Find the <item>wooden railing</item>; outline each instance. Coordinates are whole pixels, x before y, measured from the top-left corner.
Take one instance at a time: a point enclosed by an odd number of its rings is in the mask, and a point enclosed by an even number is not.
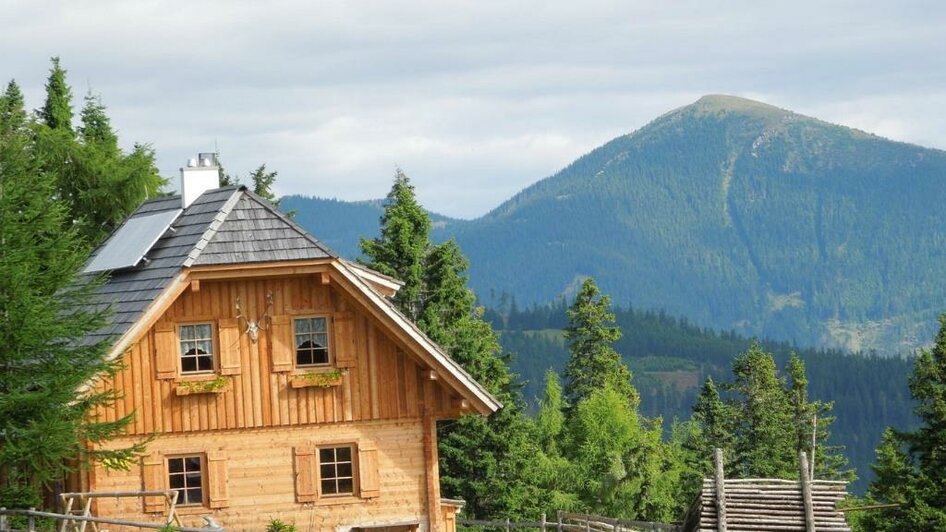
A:
[[[501,530],[524,529],[532,529],[544,531],[552,530],[558,532],[630,532],[643,531],[666,532],[679,532],[683,529],[676,524],[650,522],[621,519],[587,514],[558,511],[554,521],[549,521],[544,513],[540,520],[531,522],[526,521],[514,522],[509,520],[501,521],[458,519],[457,524],[467,527],[487,528]]]
[[[142,529],[160,530],[168,526],[168,524],[140,522],[118,519],[44,512],[33,509],[12,509],[0,508],[0,532],[37,532],[37,520],[45,518],[59,522],[72,521],[116,525]],[[172,526],[175,532],[225,532],[224,528],[216,524],[212,518],[204,517],[207,525],[201,528]],[[12,528],[9,517],[18,515],[26,517],[27,528]]]

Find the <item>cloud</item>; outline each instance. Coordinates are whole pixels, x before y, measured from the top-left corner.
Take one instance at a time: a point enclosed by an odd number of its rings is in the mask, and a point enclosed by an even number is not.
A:
[[[946,52],[942,37],[946,10],[937,3],[794,2],[773,6],[758,2],[709,3],[693,1],[666,3],[614,1],[556,2],[433,1],[321,2],[136,2],[102,1],[92,2],[18,2],[8,7],[0,36],[0,74],[20,80],[33,107],[40,106],[49,55],[61,55],[77,97],[90,88],[102,94],[124,142],[150,142],[156,148],[162,173],[173,178],[186,158],[218,146],[229,171],[245,174],[262,162],[279,172],[278,192],[365,199],[384,195],[397,165],[412,176],[425,206],[450,215],[470,217],[482,214],[528,184],[549,175],[591,149],[707,92],[761,96],[770,103],[900,140],[946,148],[946,128],[940,112],[946,99]]]

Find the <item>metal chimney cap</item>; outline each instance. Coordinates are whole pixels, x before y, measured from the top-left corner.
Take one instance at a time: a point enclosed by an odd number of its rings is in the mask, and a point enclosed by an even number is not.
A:
[[[197,160],[194,158],[189,158],[187,162],[187,167],[189,168],[193,168],[197,167]]]

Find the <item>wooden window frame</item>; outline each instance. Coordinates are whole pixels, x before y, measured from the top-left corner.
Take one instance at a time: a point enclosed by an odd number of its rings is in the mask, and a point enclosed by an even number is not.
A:
[[[165,482],[168,490],[174,491],[179,488],[172,488],[170,480],[172,474],[179,474],[170,472],[170,460],[192,458],[197,457],[200,461],[200,475],[201,503],[188,503],[178,500],[177,507],[182,509],[195,508],[208,508],[209,493],[208,470],[208,463],[206,453],[200,452],[181,452],[179,453],[167,454],[163,456],[164,460],[165,474]]]
[[[335,367],[335,358],[333,355],[334,334],[333,329],[334,320],[332,315],[328,314],[310,314],[306,314],[294,315],[290,316],[291,323],[292,355],[293,368],[300,371],[307,371],[323,369],[330,369]],[[297,320],[312,320],[315,319],[325,319],[325,325],[327,362],[319,364],[310,364],[302,365],[298,363],[298,348],[296,326]]]
[[[191,322],[177,323],[175,329],[176,329],[177,349],[177,362],[179,375],[185,377],[207,375],[212,375],[218,372],[219,364],[218,356],[219,346],[219,342],[217,338],[217,333],[218,327],[215,321],[211,320],[203,320]],[[212,368],[210,370],[184,371],[183,366],[184,353],[181,345],[183,341],[182,329],[185,327],[194,327],[207,324],[211,329],[210,335]]]
[[[315,454],[315,476],[316,490],[319,499],[323,499],[327,501],[340,500],[355,499],[360,497],[360,466],[358,458],[358,444],[355,442],[333,442],[314,446]],[[352,476],[352,492],[326,494],[323,490],[322,483],[321,465],[322,467],[321,451],[325,449],[336,449],[345,447],[349,448],[351,454]]]

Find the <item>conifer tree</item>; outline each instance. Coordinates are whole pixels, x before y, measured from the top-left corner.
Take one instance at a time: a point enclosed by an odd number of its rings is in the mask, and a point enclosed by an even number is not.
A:
[[[565,428],[565,418],[562,391],[557,372],[549,368],[545,375],[545,383],[543,395],[540,399],[535,420],[538,437],[538,442],[546,454],[552,456],[557,456],[561,454],[561,441]]]
[[[41,489],[62,478],[73,463],[86,464],[92,459],[106,460],[109,465],[124,465],[141,446],[109,452],[91,450],[86,444],[96,444],[118,435],[131,420],[130,416],[113,422],[98,421],[88,416],[94,408],[114,400],[114,395],[90,390],[77,396],[79,389],[116,369],[103,358],[109,342],[85,343],[82,338],[103,325],[104,314],[100,307],[89,305],[89,298],[97,283],[90,279],[78,280],[77,273],[88,257],[76,228],[67,223],[68,209],[56,199],[56,177],[48,172],[32,143],[33,128],[9,129],[7,120],[0,130],[0,480],[0,506],[17,507],[40,506]]]
[[[624,395],[635,406],[639,399],[631,383],[631,373],[611,345],[621,337],[620,329],[613,325],[615,317],[610,308],[610,297],[601,294],[593,279],[589,278],[584,281],[573,304],[568,310],[569,326],[565,329],[564,336],[571,354],[565,369],[565,399],[570,406],[576,405],[594,391],[610,383],[616,392]]]
[[[686,444],[696,458],[696,468],[703,476],[713,471],[713,456],[716,448],[723,449],[730,457],[733,450],[734,442],[733,428],[734,418],[729,406],[721,400],[718,389],[711,377],[707,378],[693,407],[693,414],[691,419],[697,429],[690,437]],[[726,464],[730,462],[727,456]]]
[[[15,131],[24,127],[27,122],[27,117],[23,95],[17,83],[13,80],[11,80],[0,97],[0,129],[7,131]]]
[[[270,202],[278,208],[279,202],[272,189],[278,173],[276,171],[266,172],[266,165],[262,164],[253,171],[250,175],[250,179],[253,184],[253,189],[254,193]]]
[[[724,387],[734,395],[732,408],[735,442],[733,470],[737,476],[761,478],[797,478],[798,474],[795,434],[791,407],[783,381],[778,375],[773,357],[764,351],[758,342],[753,342],[748,351],[734,358],[732,368],[735,380]]]
[[[429,235],[431,224],[429,217],[416,200],[414,189],[406,175],[399,168],[395,175],[394,185],[388,194],[381,221],[381,234],[375,239],[361,239],[360,245],[365,258],[366,266],[396,278],[404,283],[394,298],[394,302],[403,313],[411,319],[416,321],[420,314],[424,296],[423,283],[425,260],[429,245]]]
[[[899,504],[898,508],[869,513],[863,518],[868,530],[884,531],[905,530],[946,530],[946,313],[939,317],[940,327],[932,349],[924,349],[917,358],[909,384],[911,394],[916,401],[915,412],[920,421],[919,429],[911,432],[887,431],[877,451],[877,463],[873,466],[876,476],[868,491],[869,498],[882,502]]]
[[[99,96],[94,94],[90,91],[85,98],[85,104],[81,112],[81,125],[78,131],[81,140],[87,145],[93,145],[104,153],[114,157],[119,153],[118,138],[111,126],[110,118],[105,113],[106,109]]]
[[[38,111],[38,116],[50,129],[63,131],[72,134],[72,121],[73,115],[71,90],[66,81],[66,70],[61,67],[59,57],[52,57],[51,61],[52,65],[46,85],[46,100],[43,108]]]

